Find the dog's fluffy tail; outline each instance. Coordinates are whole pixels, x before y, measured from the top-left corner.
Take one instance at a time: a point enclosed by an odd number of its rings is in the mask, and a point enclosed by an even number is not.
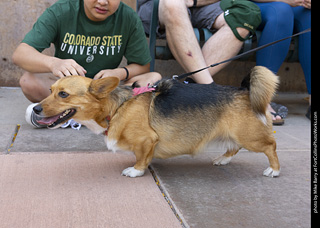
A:
[[[262,121],[266,124],[266,113],[267,107],[275,93],[279,82],[278,76],[277,76],[269,70],[266,68],[261,66],[257,66],[252,69],[250,77],[250,100],[253,110]]]

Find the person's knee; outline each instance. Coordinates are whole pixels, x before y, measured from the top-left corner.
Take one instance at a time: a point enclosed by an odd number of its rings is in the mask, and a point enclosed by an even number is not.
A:
[[[176,1],[168,0],[161,0],[159,4],[159,18],[162,23],[165,24],[176,21],[175,20],[176,16],[180,15],[179,11],[183,11],[188,12],[186,11],[186,7],[184,1],[185,0],[174,0]]]
[[[161,74],[156,72],[152,72],[152,82],[154,83],[162,79],[162,78]]]
[[[183,0],[174,0],[176,1],[168,0],[161,0],[160,2],[162,9],[170,12],[174,12],[179,8],[177,7],[181,7],[182,3],[181,5],[181,2],[185,3],[184,2]]]
[[[28,92],[33,90],[32,86],[33,88],[33,82],[32,84],[33,79],[32,78],[32,74],[28,72],[25,72],[21,77],[19,81],[19,84],[21,88],[24,93],[30,93]]]
[[[156,72],[150,72],[137,76],[134,77],[125,82],[125,86],[126,85],[130,86],[135,83],[141,87],[144,87],[155,84],[158,81],[162,78],[160,74]]]
[[[20,86],[23,93],[27,99],[34,103],[41,101],[39,100],[41,99],[37,99],[34,95],[37,90],[38,92],[38,88],[35,86],[34,79],[34,78],[32,74],[28,72],[25,72],[21,77],[19,81]]]
[[[35,103],[35,102],[39,102],[45,98],[49,95],[50,95],[50,89],[49,91],[50,85],[55,81],[50,78],[51,77],[46,77],[46,75],[40,75],[42,76],[39,80],[39,77],[31,73],[27,72],[26,71],[21,77],[19,81],[20,86],[22,91],[28,100]]]
[[[144,84],[144,86],[148,86],[149,84],[153,85],[154,84],[158,81],[161,80],[162,77],[160,73],[154,72],[150,72],[146,74],[145,74],[143,78],[141,78],[141,84]]]
[[[154,84],[160,80],[162,79],[162,77],[160,73],[154,72],[150,72],[146,74],[145,77],[144,81],[148,84]]]

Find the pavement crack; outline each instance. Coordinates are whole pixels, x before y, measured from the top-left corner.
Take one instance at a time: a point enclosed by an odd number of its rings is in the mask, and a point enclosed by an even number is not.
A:
[[[20,124],[17,124],[11,137],[10,136],[10,141],[9,141],[5,151],[4,150],[4,154],[9,154],[17,136],[21,126]]]
[[[176,207],[171,199],[168,194],[163,187],[160,180],[159,179],[151,165],[147,167],[148,168],[154,179],[154,180],[163,196],[166,201],[170,207],[172,211],[176,217],[179,221],[182,227],[183,228],[187,228],[189,227],[186,222],[182,217],[181,213],[179,213]]]

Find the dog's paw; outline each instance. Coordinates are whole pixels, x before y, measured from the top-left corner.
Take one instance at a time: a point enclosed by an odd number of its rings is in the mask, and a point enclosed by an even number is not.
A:
[[[122,171],[122,175],[124,176],[133,177],[138,177],[144,175],[144,171],[138,170],[133,167],[129,167],[127,168]]]
[[[213,165],[226,165],[231,161],[232,157],[226,157],[223,155],[220,156],[213,160]]]
[[[280,174],[280,170],[278,171],[273,170],[271,167],[268,167],[263,173],[264,176],[271,177],[278,177]]]

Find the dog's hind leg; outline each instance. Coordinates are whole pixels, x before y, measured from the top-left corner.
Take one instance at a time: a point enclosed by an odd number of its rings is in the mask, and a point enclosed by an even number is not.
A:
[[[239,150],[240,149],[232,149],[234,150],[229,150],[224,154],[218,157],[213,160],[213,165],[225,165],[229,163],[233,157],[235,155],[236,155]]]
[[[262,152],[267,156],[269,161],[270,167],[267,168],[263,173],[264,176],[272,177],[276,177],[280,175],[280,166],[278,158],[276,151],[276,143],[274,139],[270,139],[268,140],[258,141],[253,144],[255,145],[244,145],[242,146],[251,151],[258,152]]]
[[[279,176],[280,172],[280,166],[278,158],[276,151],[276,144],[275,142],[267,148],[264,152],[265,154],[268,158],[270,165],[263,173],[264,176],[272,177],[276,177]]]

